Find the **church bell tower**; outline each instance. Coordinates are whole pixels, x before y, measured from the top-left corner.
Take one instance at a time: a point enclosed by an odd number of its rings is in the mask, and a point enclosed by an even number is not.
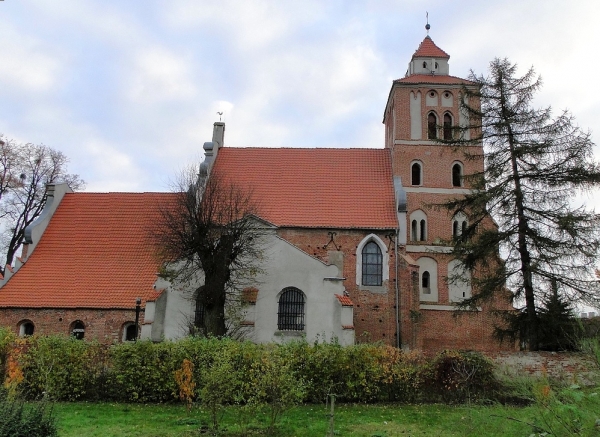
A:
[[[445,209],[433,207],[450,199],[468,193],[470,188],[462,176],[483,170],[483,159],[465,160],[463,152],[439,141],[452,139],[457,126],[465,126],[467,121],[460,107],[464,89],[476,87],[474,82],[450,75],[449,54],[436,45],[428,34],[413,54],[404,77],[393,81],[384,113],[383,122],[385,126],[385,145],[391,152],[396,189],[406,193],[406,223],[401,223],[399,241],[405,243],[406,252],[419,266],[419,302],[412,303],[410,308],[423,314],[423,325],[447,319],[441,313],[450,314],[456,302],[471,296],[470,284],[448,284],[446,278],[457,268],[461,268],[457,261],[451,258],[448,242],[466,226],[468,218],[461,214],[452,217]],[[426,347],[427,341],[435,341],[435,336],[440,334],[433,325],[428,331],[433,338],[421,337],[421,346]],[[482,146],[472,146],[475,153],[482,152]]]

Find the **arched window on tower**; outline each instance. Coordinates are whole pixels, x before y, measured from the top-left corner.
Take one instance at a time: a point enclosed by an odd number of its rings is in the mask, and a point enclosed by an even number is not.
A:
[[[452,186],[455,187],[460,187],[462,186],[463,178],[463,172],[462,165],[459,163],[454,163],[452,167]]]
[[[452,118],[450,114],[445,112],[443,122],[443,136],[444,140],[451,140],[453,135],[452,134]]]
[[[435,114],[436,113],[430,112],[428,115],[427,123],[428,129],[428,138],[431,139],[437,139],[437,118]]]
[[[411,226],[410,233],[410,241],[427,241],[427,217],[425,213],[421,210],[416,210],[410,214],[410,222]]]
[[[467,226],[467,218],[465,214],[459,211],[453,218],[452,222],[452,226],[453,238],[458,238],[466,232]]]
[[[422,168],[421,163],[417,162],[413,162],[411,166],[411,184],[414,185],[421,185],[422,183]]]
[[[430,278],[430,274],[427,270],[422,273],[421,281],[422,293],[425,294],[431,294]]]

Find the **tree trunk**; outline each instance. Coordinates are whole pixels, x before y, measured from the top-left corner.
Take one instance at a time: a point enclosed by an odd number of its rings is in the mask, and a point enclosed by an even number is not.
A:
[[[538,350],[539,345],[537,332],[538,328],[538,324],[535,303],[531,258],[526,238],[528,229],[527,218],[525,214],[524,200],[515,147],[515,139],[506,102],[503,88],[501,88],[501,97],[502,117],[507,126],[511,165],[515,185],[514,190],[516,211],[517,215],[518,237],[518,249],[520,256],[521,265],[528,323],[526,334],[528,345],[528,350],[534,351]]]

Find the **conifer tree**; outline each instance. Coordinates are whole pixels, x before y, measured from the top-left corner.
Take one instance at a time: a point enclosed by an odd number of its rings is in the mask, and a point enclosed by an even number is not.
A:
[[[468,215],[468,226],[453,242],[453,254],[472,275],[473,287],[476,292],[461,304],[465,307],[472,307],[509,289],[515,305],[522,305],[521,311],[507,312],[505,317],[511,327],[521,317],[520,331],[497,329],[500,339],[506,334],[524,336],[529,350],[537,350],[540,345],[539,330],[539,309],[545,292],[556,284],[563,299],[580,300],[597,305],[600,295],[597,281],[593,274],[600,246],[599,217],[593,212],[573,202],[578,193],[597,187],[600,183],[600,167],[593,159],[593,143],[589,132],[582,131],[567,110],[554,117],[550,107],[539,109],[532,108],[532,100],[542,83],[532,68],[522,77],[517,75],[517,66],[506,59],[496,59],[490,63],[489,77],[478,76],[471,72],[470,79],[479,86],[463,89],[461,108],[467,121],[464,126],[456,127],[455,139],[445,142],[463,150],[467,160],[483,159],[474,146],[484,145],[484,170],[464,177],[472,189],[471,193],[444,204],[451,214],[462,212]],[[449,282],[462,279],[450,276]],[[496,223],[491,225],[490,215]]]

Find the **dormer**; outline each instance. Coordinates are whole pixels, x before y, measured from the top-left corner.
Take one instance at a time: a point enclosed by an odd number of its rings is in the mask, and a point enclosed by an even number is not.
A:
[[[413,55],[409,64],[407,73],[407,77],[412,75],[419,74],[444,75],[449,75],[449,63],[448,63],[450,56],[436,45],[428,34],[420,44],[418,48]]]

